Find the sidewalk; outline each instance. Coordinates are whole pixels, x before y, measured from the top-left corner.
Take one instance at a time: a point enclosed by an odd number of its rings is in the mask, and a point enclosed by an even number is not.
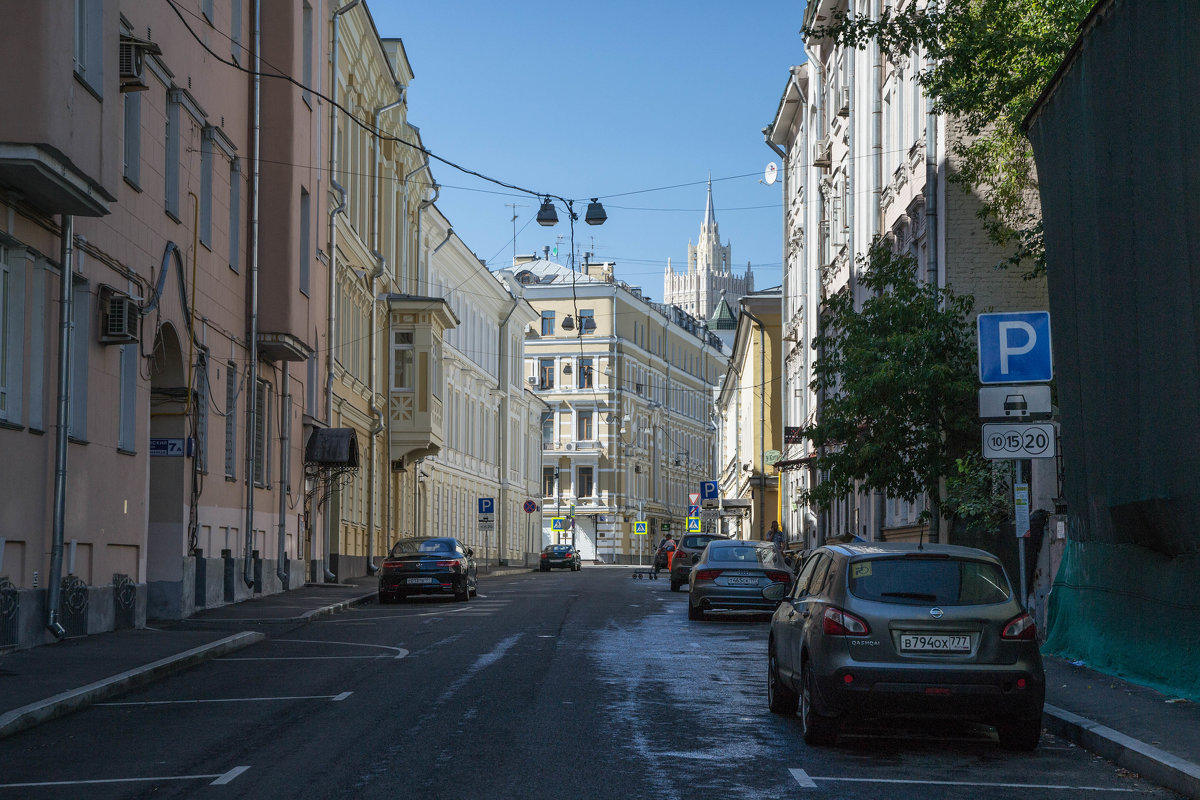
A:
[[[321,615],[336,613],[375,597],[375,578],[355,578],[343,584],[306,586],[295,590],[204,611],[182,621],[151,622],[147,628],[100,634],[0,656],[0,739],[59,716],[305,624]],[[1052,732],[1182,795],[1200,800],[1200,704],[1177,701],[1154,690],[1123,681],[1049,655],[1045,659],[1048,690],[1043,725]],[[512,567],[490,570],[487,575],[520,574],[537,568]]]

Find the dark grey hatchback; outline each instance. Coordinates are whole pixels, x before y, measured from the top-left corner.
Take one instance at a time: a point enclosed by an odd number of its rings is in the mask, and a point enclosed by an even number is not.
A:
[[[843,721],[849,718],[906,717],[970,719],[995,725],[1003,747],[1033,750],[1040,739],[1045,682],[1034,621],[1018,604],[1001,563],[991,554],[968,547],[898,543],[828,545],[813,551],[772,619],[768,647],[768,701],[772,712],[790,714],[799,709],[805,741],[811,744],[834,744]]]

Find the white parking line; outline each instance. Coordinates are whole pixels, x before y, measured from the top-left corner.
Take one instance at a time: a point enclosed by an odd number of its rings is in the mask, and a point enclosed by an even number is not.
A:
[[[300,660],[331,660],[354,659],[376,659],[389,657],[382,655],[365,655],[363,656],[305,656],[291,657],[273,656],[251,657],[236,656],[232,657],[223,657],[215,660],[222,661],[249,661]],[[276,643],[296,643],[341,645],[351,647],[377,648],[394,652],[393,659],[403,659],[409,654],[409,650],[399,647],[366,643],[314,640],[297,640],[277,639],[272,641]]]
[[[1090,786],[989,782],[976,782],[958,781],[836,777],[809,776],[803,769],[789,767],[789,771],[801,788],[817,788],[816,781],[941,786],[979,787],[984,788],[1027,789],[1137,793],[1151,793],[1148,789]]]
[[[208,774],[173,776],[139,777],[100,779],[87,779],[72,781],[31,782],[0,784],[0,789],[92,785],[124,783],[129,782],[149,782],[172,781],[205,780],[214,779],[210,785],[222,785],[228,783],[250,768],[246,766],[239,766],[221,774]]]
[[[346,699],[353,692],[344,692],[337,695],[265,697],[203,699],[177,700],[108,702],[96,703],[95,706],[144,706],[182,704],[225,703],[308,700],[327,700],[336,702]]]

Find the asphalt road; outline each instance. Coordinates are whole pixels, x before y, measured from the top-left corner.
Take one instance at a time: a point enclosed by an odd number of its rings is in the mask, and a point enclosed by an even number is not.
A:
[[[801,740],[798,720],[771,715],[764,700],[766,618],[749,616],[689,623],[685,612],[686,592],[671,593],[668,581],[631,580],[626,568],[588,567],[581,571],[485,578],[478,597],[466,603],[437,598],[380,607],[372,603],[304,626],[164,681],[0,742],[0,798],[521,798],[922,798],[1115,798],[1175,796],[1047,733],[1035,754],[1014,754],[999,748],[990,729],[976,726],[856,728],[835,748],[808,748]]]

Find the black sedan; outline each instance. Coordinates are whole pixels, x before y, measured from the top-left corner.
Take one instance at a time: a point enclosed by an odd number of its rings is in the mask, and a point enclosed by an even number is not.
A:
[[[381,605],[393,599],[401,600],[413,594],[453,594],[459,601],[466,601],[477,592],[477,568],[472,549],[453,537],[418,537],[398,540],[383,561],[378,577],[378,597]]]
[[[548,545],[541,553],[539,567],[541,571],[548,571],[553,568],[566,568],[576,572],[582,568],[582,559],[580,554],[574,546],[568,544]]]

